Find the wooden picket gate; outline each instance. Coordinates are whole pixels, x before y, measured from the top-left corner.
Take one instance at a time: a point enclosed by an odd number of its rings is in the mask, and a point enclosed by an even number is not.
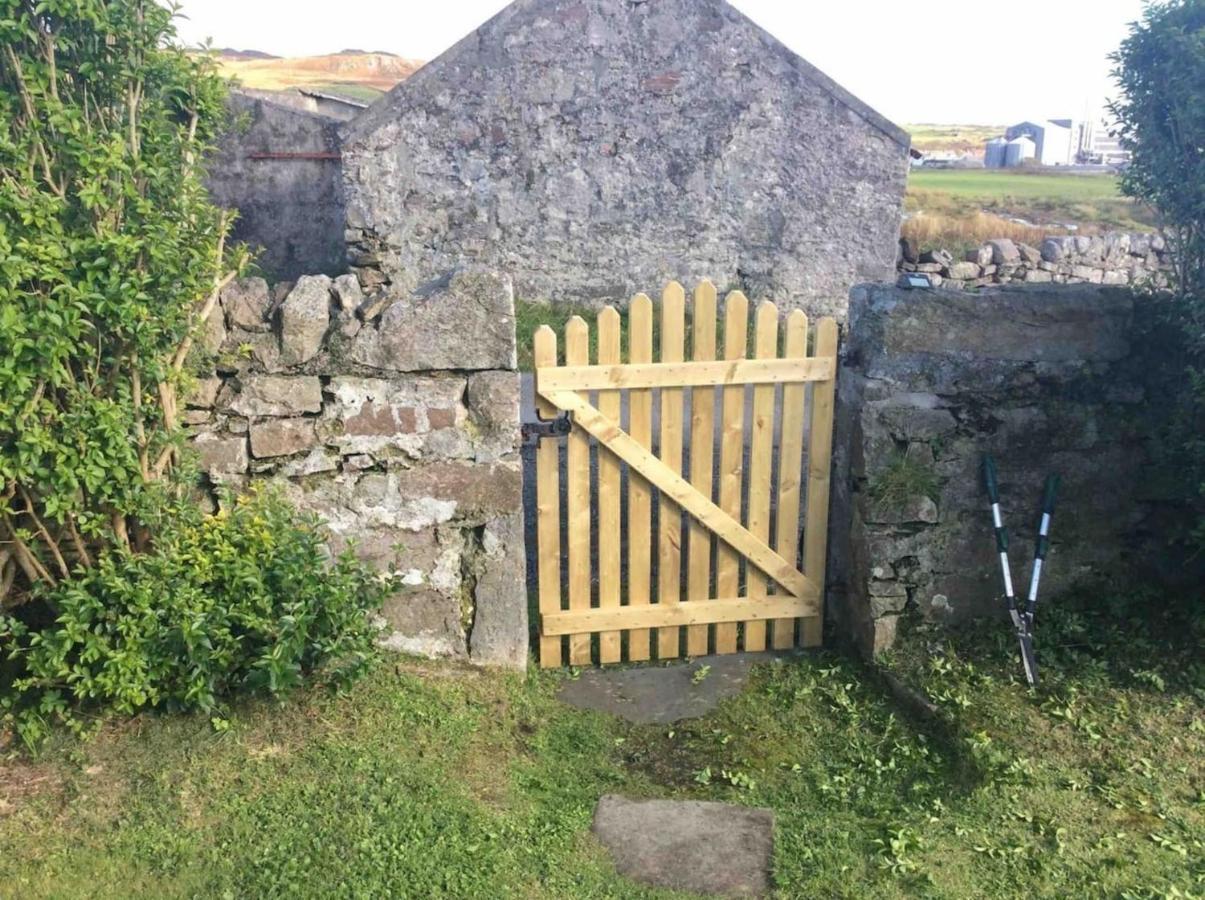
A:
[[[715,286],[705,281],[695,289],[691,322],[691,361],[686,361],[685,293],[680,284],[670,283],[662,294],[659,360],[653,361],[653,304],[644,293],[634,297],[628,312],[628,362],[621,360],[621,317],[609,306],[597,316],[597,357],[591,365],[588,324],[578,316],[567,322],[562,365],[553,329],[542,325],[533,339],[538,413],[545,421],[569,413],[574,424],[566,440],[563,490],[560,441],[544,438],[537,452],[538,559],[541,666],[609,664],[627,661],[733,652],[818,645],[821,629],[838,331],[832,318],[818,321],[810,353],[807,315],[795,310],[787,318],[779,357],[779,311],[769,302],[757,307],[752,358],[747,358],[749,303],[739,291],[726,298],[722,358],[717,360],[717,306]],[[802,572],[798,567],[805,436],[808,443]],[[775,454],[776,392],[781,387],[781,428]],[[653,444],[653,401],[659,401],[659,437]],[[746,426],[746,385],[753,385],[750,424]],[[685,390],[690,389],[690,421],[684,421]],[[683,473],[684,437],[689,441],[688,472]],[[592,448],[597,460],[597,478],[592,480]],[[627,392],[627,428],[621,425]]]

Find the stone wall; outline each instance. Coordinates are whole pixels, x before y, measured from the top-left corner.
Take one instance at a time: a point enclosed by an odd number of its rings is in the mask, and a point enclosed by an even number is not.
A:
[[[966,253],[964,259],[958,260],[950,252],[940,249],[919,253],[903,238],[897,268],[902,273],[924,273],[933,287],[974,288],[1013,283],[1125,285],[1166,287],[1171,265],[1168,248],[1163,237],[1157,234],[1135,234],[1116,232],[1094,236],[1063,236],[1046,238],[1038,248],[1006,239],[992,240]]]
[[[1005,286],[976,292],[861,286],[851,294],[849,342],[839,380],[839,439],[848,450],[833,513],[850,558],[841,561],[846,582],[833,605],[843,631],[854,634],[864,649],[878,651],[891,646],[900,617],[908,610],[931,620],[956,622],[976,615],[1003,615],[999,570],[990,517],[979,470],[982,453],[991,452],[1000,465],[1002,501],[1011,535],[1014,580],[1027,585],[1042,485],[1047,473],[1060,473],[1063,485],[1053,528],[1053,548],[1043,580],[1043,597],[1050,598],[1064,588],[1130,572],[1149,559],[1159,531],[1152,518],[1167,509],[1148,478],[1145,417],[1166,392],[1154,382],[1156,353],[1140,334],[1142,299],[1124,288]]]
[[[343,233],[345,216],[343,198],[338,121],[264,98],[235,92],[228,101],[236,122],[221,140],[210,166],[207,182],[213,200],[217,205],[240,212],[231,236],[260,250],[257,263],[271,278],[294,279],[308,273],[341,274],[347,270]],[[310,154],[310,158],[290,157],[286,154]]]
[[[403,291],[462,266],[480,265],[512,273],[518,294],[527,299],[624,301],[638,290],[673,279],[692,283],[703,277],[787,307],[843,317],[850,288],[859,281],[892,277],[907,167],[908,137],[722,0],[518,0],[357,118],[345,132],[344,159],[350,260],[366,284],[393,284]]]
[[[357,554],[382,571],[395,571],[398,589],[382,610],[387,646],[426,655],[466,657],[482,663],[521,667],[526,663],[528,634],[518,442],[519,386],[515,355],[513,292],[509,280],[486,274],[461,274],[407,297],[365,299],[354,277],[309,276],[271,288],[262,278],[243,278],[224,290],[204,340],[213,370],[199,381],[185,412],[209,490],[242,489],[255,480],[279,484],[296,506],[324,518],[336,551],[355,541]]]

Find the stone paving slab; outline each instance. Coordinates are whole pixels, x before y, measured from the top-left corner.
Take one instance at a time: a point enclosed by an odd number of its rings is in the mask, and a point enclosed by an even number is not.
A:
[[[753,665],[783,658],[783,654],[766,652],[699,657],[691,661],[665,666],[655,664],[630,668],[607,668],[586,670],[575,680],[566,682],[558,694],[560,700],[578,708],[608,713],[637,724],[665,724],[706,715],[723,700],[742,692]],[[696,674],[704,665],[709,667],[707,674],[696,683]]]
[[[729,897],[753,897],[766,895],[770,886],[774,818],[771,810],[700,801],[634,801],[615,795],[604,795],[597,804],[592,831],[610,854],[620,875],[647,885],[700,894]]]

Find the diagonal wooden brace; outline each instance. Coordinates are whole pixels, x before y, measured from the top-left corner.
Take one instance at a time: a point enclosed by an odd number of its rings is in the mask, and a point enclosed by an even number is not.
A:
[[[583,396],[575,391],[540,389],[540,395],[563,411],[572,413],[577,424],[674,502],[795,597],[809,601],[810,615],[818,615],[820,593],[816,585],[762,540],[755,536],[624,431],[617,422],[604,415]]]

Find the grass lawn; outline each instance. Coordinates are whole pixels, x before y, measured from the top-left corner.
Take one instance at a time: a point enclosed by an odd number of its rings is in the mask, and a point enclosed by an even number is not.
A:
[[[889,664],[941,707],[937,720],[913,721],[859,664],[827,652],[760,668],[748,690],[709,717],[673,727],[635,726],[561,706],[553,697],[563,673],[508,676],[390,658],[346,695],[304,691],[282,706],[248,703],[218,719],[150,717],[106,725],[90,743],[63,740],[32,762],[13,758],[0,766],[0,883],[4,897],[657,897],[617,877],[589,834],[592,809],[599,794],[715,799],[773,808],[776,814],[775,879],[781,897],[1195,897],[1205,890],[1205,676],[1192,634],[1158,610],[1155,633],[1145,633],[1124,610],[1102,609],[1045,616],[1040,647],[1047,680],[1033,693],[1018,683],[1010,636],[1003,625],[950,637],[915,630]]]

